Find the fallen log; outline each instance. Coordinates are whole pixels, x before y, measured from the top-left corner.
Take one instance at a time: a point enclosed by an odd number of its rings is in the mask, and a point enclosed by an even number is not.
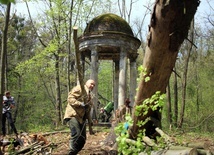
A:
[[[159,150],[157,151],[151,151],[151,155],[212,155],[212,151],[206,149],[209,147],[205,145],[207,144],[202,142],[195,143],[191,143],[187,144],[184,146],[177,145],[176,140],[175,138],[171,137],[158,128],[156,128],[157,133],[159,133],[161,137],[163,137],[165,145],[164,148],[153,140],[146,136],[142,138],[142,145],[148,146],[155,149],[159,148]],[[125,139],[126,143],[132,145],[136,145],[137,143],[138,142],[132,139]],[[117,151],[118,149],[118,145],[116,141],[113,146],[112,144],[112,147],[107,149],[108,151],[111,150]],[[149,155],[145,152],[142,152],[138,155]]]
[[[211,151],[202,149],[197,149],[198,154],[203,155],[212,155]]]
[[[164,153],[164,155],[198,155],[198,153],[196,149],[195,148],[183,147],[179,146],[177,147],[173,146],[173,148],[169,148],[169,150],[166,150]]]
[[[200,149],[206,149],[204,148],[209,147],[204,143],[206,142],[196,142],[192,143],[188,143],[187,146],[190,147]]]
[[[153,142],[155,141],[151,141],[153,140],[148,137],[146,135],[144,138],[143,136],[143,141],[145,144],[146,145],[151,147],[158,146]],[[126,143],[133,144],[131,145],[136,145],[137,141],[130,139],[126,139]]]
[[[143,143],[144,141],[147,145],[152,147],[157,146],[153,140],[146,136],[144,137],[143,138]]]
[[[168,150],[163,150],[153,151],[152,150],[151,155],[198,155],[198,153],[196,149],[195,148],[181,147],[179,145],[179,148],[178,146],[176,150],[176,147],[173,147],[171,150],[171,148]],[[149,154],[145,152],[141,152],[141,153],[138,154],[140,155],[147,155]]]
[[[161,137],[163,137],[166,142],[171,141],[170,138],[170,136],[169,136],[165,133],[159,128],[155,128],[155,130],[159,133]]]

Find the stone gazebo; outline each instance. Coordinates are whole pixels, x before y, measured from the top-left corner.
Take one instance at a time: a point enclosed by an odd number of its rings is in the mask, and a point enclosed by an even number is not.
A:
[[[136,60],[138,55],[137,51],[141,44],[140,40],[134,37],[132,30],[128,23],[120,17],[114,14],[109,13],[107,14],[103,14],[95,18],[90,22],[88,24],[85,30],[83,35],[78,38],[79,42],[79,50],[81,53],[83,63],[86,56],[91,60],[91,79],[94,79],[98,84],[98,60],[113,60],[115,68],[114,71],[115,73],[113,79],[114,83],[113,86],[113,90],[114,110],[121,107],[124,103],[126,97],[130,98],[132,104],[133,104],[136,91],[136,76],[137,78]],[[126,94],[127,86],[126,82],[127,76],[127,66],[128,58],[130,63],[130,77],[127,79],[130,79],[129,94]],[[98,95],[98,89],[97,84],[93,91],[96,96]],[[94,103],[97,103],[97,98],[94,98]],[[95,110],[97,114],[97,109],[95,109]],[[97,107],[97,105],[94,106]]]

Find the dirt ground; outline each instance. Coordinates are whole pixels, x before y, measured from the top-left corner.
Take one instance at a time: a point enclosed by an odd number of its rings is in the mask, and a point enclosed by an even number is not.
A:
[[[87,138],[86,143],[84,147],[79,153],[78,155],[84,155],[101,154],[104,150],[109,149],[104,146],[103,145],[105,140],[109,133],[110,132],[104,131],[98,131],[94,130],[95,132],[95,134],[93,135],[89,135],[91,134],[87,133]],[[68,154],[69,148],[69,142],[70,134],[69,132],[67,133],[59,133],[48,136],[47,139],[50,140],[56,144],[57,144],[57,147],[53,149],[52,154],[53,155],[64,155]],[[54,142],[55,141],[57,142]]]
[[[99,130],[95,130],[95,135],[91,135],[87,134],[87,139],[86,143],[84,147],[79,153],[79,155],[108,155],[107,152],[111,149],[109,146],[105,145],[105,141],[108,136],[108,135],[110,132],[110,130],[107,131],[106,129],[97,129]],[[206,150],[210,150],[213,155],[214,155],[214,141],[213,136],[211,137],[206,137],[198,135],[194,135],[186,133],[187,134],[183,133],[184,134],[178,135],[174,138],[178,140],[180,140],[180,138],[184,139],[186,139],[179,143],[181,143],[184,145],[188,143],[199,143],[203,144]],[[48,139],[52,140],[52,142],[56,140],[56,143],[58,143],[57,148],[53,149],[52,155],[66,155],[68,152],[69,148],[68,144],[69,138],[70,137],[69,133],[59,133],[48,137]]]
[[[106,145],[106,141],[109,137],[110,129],[106,127],[100,127],[98,128],[94,128],[95,134],[93,135],[89,135],[88,131],[87,134],[87,139],[86,143],[84,147],[79,153],[78,155],[109,155],[107,152],[111,149],[110,147]],[[48,146],[48,153],[45,154],[58,155],[67,155],[69,150],[69,142],[70,134],[69,130],[65,130],[67,131],[59,131],[48,133],[37,133],[43,135],[48,142],[48,144],[52,144],[52,147]],[[210,155],[214,155],[214,135],[212,136],[206,136],[198,135],[194,133],[180,133],[178,134],[170,135],[171,138],[173,135],[173,138],[179,140],[181,145],[182,144],[184,145],[188,143],[202,143],[206,150],[210,150],[212,154]],[[112,142],[108,140],[108,144]],[[5,155],[8,153],[6,152],[5,151]]]

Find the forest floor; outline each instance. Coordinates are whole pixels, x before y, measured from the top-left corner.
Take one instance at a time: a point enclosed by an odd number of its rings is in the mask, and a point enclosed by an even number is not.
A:
[[[95,153],[96,152],[100,152],[104,149],[100,148],[102,147],[102,142],[105,138],[108,133],[106,132],[99,132],[94,135],[87,135],[87,139],[86,143],[84,147],[78,154],[81,155],[90,155]],[[58,145],[57,148],[54,149],[52,153],[54,155],[64,155],[68,154],[69,148],[68,141],[69,143],[69,133],[68,135],[64,135],[66,136],[61,144]],[[59,135],[61,136],[57,135],[56,135],[54,136],[59,136],[60,138],[63,136]]]
[[[108,139],[108,136],[110,132],[110,129],[105,127],[94,127],[95,134],[90,136],[88,132],[87,134],[87,138],[86,143],[84,147],[79,153],[79,155],[105,155],[110,150],[110,146],[105,145],[105,140]],[[170,135],[169,136],[174,138],[178,142],[182,145],[185,145],[189,143],[198,144],[199,142],[201,146],[202,144],[206,150],[210,150],[212,153],[214,155],[214,132],[211,136],[211,134],[207,135],[200,135],[197,133],[173,132],[168,134]],[[55,134],[51,134],[46,138],[53,143],[57,144],[56,148],[53,149],[52,154],[55,155],[64,155],[68,154],[69,148],[69,144],[70,132],[56,132]]]
[[[87,139],[86,143],[84,147],[79,153],[78,155],[103,155],[108,154],[105,152],[108,152],[110,148],[107,146],[103,145],[107,137],[110,132],[111,131],[104,128],[102,129],[98,128],[100,129],[95,130],[94,129],[95,133],[94,135],[89,135],[89,133],[87,133]],[[214,134],[211,136],[199,135],[195,133],[173,133],[173,138],[183,145],[187,144],[188,143],[198,143],[203,144],[206,150],[210,150],[210,152],[214,155]],[[64,155],[68,154],[69,147],[68,143],[69,141],[70,133],[60,133],[59,131],[59,133],[46,137],[49,139],[53,142],[54,141],[56,141],[56,145],[58,143],[57,147],[54,149],[53,150],[52,154],[55,155]]]
[[[79,155],[85,155],[100,154],[104,154],[100,152],[102,152],[107,149],[103,144],[109,133],[109,129],[103,128],[99,129],[95,128],[94,130],[95,134],[94,135],[90,135],[88,131],[87,134],[87,139],[83,149],[77,154]],[[57,147],[53,149],[52,154],[53,155],[67,155],[69,151],[69,144],[70,132],[66,132],[62,133],[58,132],[58,133],[50,135],[46,138],[49,140],[51,140],[51,142],[57,144]]]
[[[110,150],[110,146],[105,145],[105,140],[107,139],[110,132],[110,129],[106,127],[94,127],[95,134],[93,135],[89,135],[88,131],[87,134],[87,138],[86,143],[84,147],[79,153],[78,155],[108,155],[108,153],[106,153]],[[58,131],[47,133],[36,133],[42,135],[43,135],[48,142],[49,144],[53,144],[53,146],[50,154],[50,150],[49,149],[49,154],[54,155],[67,155],[69,150],[69,142],[70,134],[69,130],[65,130],[67,131]],[[209,150],[214,155],[214,135],[213,133],[208,135],[200,135],[197,133],[186,133],[184,132],[180,133],[176,133],[174,132],[171,134],[166,133],[171,137],[172,137],[181,144],[184,145],[188,143],[202,143],[205,148],[203,149]],[[5,155],[7,154],[6,152]]]

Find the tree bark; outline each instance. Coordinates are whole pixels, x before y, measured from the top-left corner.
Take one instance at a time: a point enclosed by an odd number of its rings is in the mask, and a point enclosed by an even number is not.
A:
[[[6,13],[4,25],[2,39],[1,55],[0,64],[0,74],[1,76],[0,81],[1,79],[0,84],[1,87],[0,92],[1,90],[0,95],[0,103],[4,102],[3,101],[3,97],[5,89],[5,65],[6,61],[7,47],[7,35],[9,23],[10,17],[10,13],[11,3],[8,3]],[[2,111],[2,104],[0,104],[0,111]],[[0,122],[2,119],[2,114],[0,114],[1,118],[0,116]],[[0,127],[1,125],[3,123],[0,123]]]
[[[7,34],[9,25],[10,15],[10,11],[11,5],[10,1],[7,5],[7,7],[5,19],[3,32],[2,37],[2,44],[1,51],[0,68],[0,76],[1,74],[0,83],[0,111],[2,111],[3,94],[4,94],[5,88],[4,89],[5,85],[4,86],[5,78],[5,63],[7,51]],[[0,114],[0,128],[2,128],[2,112]],[[0,148],[0,155],[3,154]]]
[[[191,0],[185,1],[173,0],[169,1],[161,0],[157,0],[154,7],[149,28],[148,42],[147,45],[143,65],[147,72],[145,76],[142,72],[141,78],[142,77],[138,87],[138,90],[136,100],[136,106],[141,105],[145,99],[149,98],[153,95],[158,91],[162,93],[166,93],[166,88],[172,71],[175,65],[176,60],[179,48],[182,43],[187,36],[190,25],[199,4],[198,0]],[[138,121],[143,121],[150,117],[153,117],[161,122],[160,112],[158,110],[152,111],[151,107],[147,114],[138,116],[135,115],[135,107],[132,118],[133,116],[134,123],[132,127],[130,127],[130,136],[135,139],[140,129],[146,129],[147,133],[145,133],[149,136],[154,134],[156,125],[151,120],[140,127],[137,125]],[[147,83],[145,80],[146,77],[150,77],[150,79]]]
[[[68,37],[68,56],[67,61],[68,59],[67,64],[67,91],[69,92],[71,89],[71,82],[70,78],[71,68],[71,63],[72,65],[71,60],[71,52],[72,54],[71,50],[71,46],[72,36],[71,38],[72,30],[72,21],[73,17],[72,19],[73,12],[71,11],[70,11],[69,16],[69,22]],[[72,0],[70,6],[70,10],[72,10],[73,10],[73,5],[74,1]]]
[[[57,52],[59,53],[55,55],[55,62],[56,60],[55,65],[55,89],[56,93],[55,91],[56,95],[55,93],[56,100],[55,98],[56,104],[56,118],[57,116],[56,123],[56,129],[59,125],[61,121],[62,123],[61,108],[61,95],[60,82],[60,78],[59,63],[59,55],[60,51]]]

